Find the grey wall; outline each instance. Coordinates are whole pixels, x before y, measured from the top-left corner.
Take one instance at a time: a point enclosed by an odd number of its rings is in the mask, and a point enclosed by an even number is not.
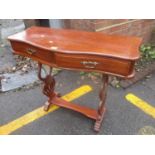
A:
[[[23,20],[21,19],[0,19],[0,43],[8,44],[7,43],[7,37],[10,35],[14,34],[23,30],[24,30],[25,26]]]
[[[50,27],[55,28],[63,28],[64,27],[64,23],[62,19],[49,19],[49,23]]]

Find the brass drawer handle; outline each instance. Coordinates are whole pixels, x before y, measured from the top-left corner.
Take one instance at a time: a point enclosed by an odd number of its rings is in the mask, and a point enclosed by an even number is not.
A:
[[[95,66],[100,63],[97,63],[99,62],[94,61],[81,61],[81,64],[86,65],[95,65]]]
[[[26,52],[31,55],[35,54],[36,52],[36,50],[34,49],[29,48],[25,50],[27,51]]]
[[[96,67],[95,66],[91,66],[87,65],[83,67],[88,68],[92,69]]]
[[[80,63],[84,65],[85,68],[91,68],[92,69],[96,67],[96,65],[100,64],[99,63],[95,61],[81,61]]]

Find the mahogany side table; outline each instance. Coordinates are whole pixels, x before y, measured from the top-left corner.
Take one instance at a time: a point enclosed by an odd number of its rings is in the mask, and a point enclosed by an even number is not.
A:
[[[104,116],[105,110],[105,103],[108,85],[109,75],[112,75],[124,78],[132,78],[134,75],[134,66],[135,62],[140,56],[139,51],[139,47],[141,43],[142,39],[137,37],[115,35],[111,35],[95,32],[88,32],[75,30],[59,29],[55,29],[39,27],[31,27],[24,31],[8,37],[11,43],[12,48],[14,53],[20,55],[31,58],[36,61],[38,61],[39,71],[38,76],[44,83],[43,93],[48,97],[48,101],[45,103],[44,110],[48,111],[49,107],[53,104],[79,112],[92,119],[95,120],[94,130],[99,131]],[[59,94],[54,91],[55,85],[55,80],[51,73],[53,67],[75,70],[86,71],[91,72],[89,71],[99,72],[103,75],[102,80],[103,83],[99,95],[100,101],[99,106],[97,110],[84,106],[82,106],[68,102],[60,98]],[[50,72],[44,79],[41,74],[42,64],[47,64],[50,68]]]

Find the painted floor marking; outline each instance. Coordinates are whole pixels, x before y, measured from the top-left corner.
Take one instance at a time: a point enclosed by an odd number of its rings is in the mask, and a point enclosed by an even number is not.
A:
[[[0,126],[0,135],[7,135],[20,128],[40,118],[58,109],[59,109],[59,107],[55,105],[54,105],[52,106],[51,106],[48,112],[45,112],[43,109],[43,107],[40,107],[31,112],[28,113],[2,126]],[[83,95],[91,91],[92,91],[92,87],[91,87],[88,85],[84,85],[80,87],[67,94],[62,97],[63,99],[67,101],[71,101],[78,98]]]
[[[153,117],[154,119],[155,117],[155,107],[152,106],[148,103],[139,98],[133,94],[131,93],[130,93],[125,96],[128,101],[134,105],[139,108],[147,114]]]

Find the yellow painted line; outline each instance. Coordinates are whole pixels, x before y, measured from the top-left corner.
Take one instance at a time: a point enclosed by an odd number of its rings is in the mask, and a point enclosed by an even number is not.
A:
[[[28,113],[15,120],[12,121],[7,124],[0,127],[0,135],[7,135],[20,128],[40,118],[58,109],[59,107],[55,105],[51,106],[48,112],[45,112],[43,109],[43,107],[40,107],[31,112]],[[67,101],[71,101],[91,91],[93,89],[88,85],[84,85],[80,87],[67,94],[62,97],[63,99]]]
[[[128,101],[134,105],[139,108],[147,114],[153,117],[154,119],[155,117],[155,107],[152,106],[148,103],[139,98],[133,94],[129,93],[131,94],[128,94],[125,96]]]

